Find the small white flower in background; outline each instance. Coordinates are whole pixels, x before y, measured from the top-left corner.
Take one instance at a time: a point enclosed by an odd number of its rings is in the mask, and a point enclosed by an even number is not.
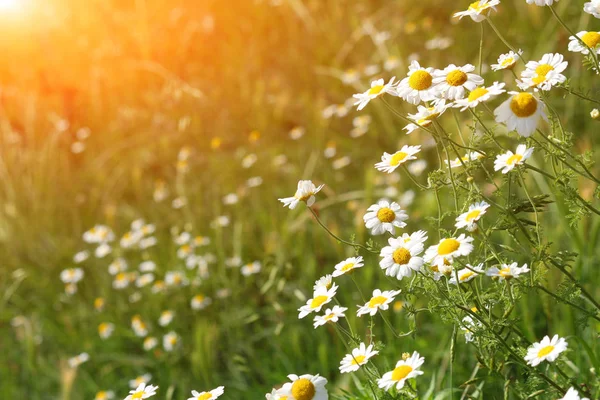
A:
[[[476,223],[487,211],[490,205],[484,201],[470,205],[468,211],[460,215],[456,219],[455,227],[460,229],[466,227],[469,229],[469,227],[473,227]]]
[[[103,258],[107,255],[112,252],[112,250],[111,246],[107,243],[102,243],[96,248],[94,253],[96,258]]]
[[[505,124],[510,132],[515,130],[522,136],[528,137],[536,130],[540,117],[547,121],[547,117],[543,109],[545,104],[532,94],[525,92],[508,92],[512,96],[495,109],[494,112],[496,122]]]
[[[183,207],[187,204],[187,199],[184,197],[178,197],[172,200],[172,208],[177,209],[179,209]]]
[[[423,265],[423,258],[418,256],[423,252],[424,248],[423,244],[417,241],[413,241],[405,242],[402,237],[399,238],[388,238],[389,245],[381,249],[380,256],[381,257],[380,266],[385,272],[387,276],[392,276],[401,281],[405,277],[411,277],[415,271],[420,271]]]
[[[284,207],[288,207],[291,209],[295,209],[300,202],[306,202],[307,206],[312,206],[315,201],[315,195],[325,186],[323,185],[316,187],[312,181],[308,180],[300,180],[298,184],[297,190],[294,196],[295,197],[281,198],[278,200],[283,203]]]
[[[465,97],[465,90],[473,91],[479,86],[485,82],[481,76],[472,73],[475,69],[474,65],[468,64],[460,67],[453,64],[451,64],[443,70],[436,70],[433,75],[433,83],[438,91],[438,95],[446,99],[453,100],[461,99]]]
[[[442,239],[439,243],[428,248],[425,253],[424,257],[425,261],[437,266],[440,268],[446,264],[447,259],[452,260],[454,257],[465,256],[471,253],[474,248],[473,243],[473,237],[467,237],[462,233],[458,238],[451,237]]]
[[[70,283],[74,284],[80,281],[84,277],[84,273],[82,269],[80,268],[69,268],[69,269],[62,270],[60,274],[60,278],[63,283]]]
[[[356,83],[360,78],[360,73],[356,70],[351,68],[344,71],[341,75],[341,80],[344,84],[349,85]]]
[[[332,275],[333,277],[337,277],[345,274],[355,269],[363,267],[363,259],[362,255],[357,257],[352,257],[345,259],[347,260],[342,261],[335,265],[334,269],[335,269]]]
[[[506,153],[497,156],[494,162],[494,171],[502,170],[502,173],[505,174],[512,170],[517,165],[522,165],[532,155],[534,148],[527,148],[525,144],[520,144],[514,153],[510,150]]]
[[[169,194],[169,192],[164,181],[160,180],[155,181],[155,186],[153,194],[153,198],[155,202],[161,202],[167,198]]]
[[[415,351],[414,353],[405,359],[398,361],[394,369],[394,370],[385,373],[378,381],[378,387],[388,390],[395,386],[398,391],[403,388],[407,380],[423,374],[424,372],[418,369],[424,364],[424,358],[422,357]]]
[[[249,178],[246,182],[246,185],[250,188],[258,187],[258,186],[262,185],[263,181],[263,178],[259,176]]]
[[[198,294],[193,297],[190,303],[192,309],[195,310],[201,310],[205,308],[213,302],[210,298],[205,296],[201,294]]]
[[[409,134],[421,127],[427,127],[431,125],[435,119],[436,119],[441,115],[449,108],[451,107],[451,104],[446,104],[446,101],[443,99],[436,102],[430,107],[420,105],[417,107],[419,111],[415,114],[408,114],[408,118],[414,121],[415,123],[408,124],[402,129],[407,131],[406,134]]]
[[[515,66],[518,59],[523,53],[523,51],[519,49],[516,53],[512,51],[500,55],[498,59],[497,64],[492,64],[491,67],[493,71],[497,71],[507,69],[511,69]]]
[[[115,395],[113,391],[101,391],[97,392],[95,397],[94,400],[110,400],[114,399]]]
[[[564,338],[559,337],[558,335],[554,335],[551,340],[548,335],[544,337],[541,342],[535,343],[527,349],[527,354],[524,358],[527,363],[528,364],[534,367],[545,361],[552,362],[556,360],[560,354],[567,349],[568,345]]]
[[[496,11],[495,5],[496,6],[500,4],[500,0],[479,0],[471,3],[467,10],[455,13],[454,16],[462,19],[463,17],[468,16],[475,22],[481,22],[486,19],[489,14],[492,10]]]
[[[192,390],[191,393],[193,397],[188,398],[188,400],[211,400],[216,399],[221,396],[224,392],[224,386],[220,386],[208,392],[199,392],[195,390]]]
[[[345,311],[347,311],[347,307],[341,307],[336,305],[331,309],[326,309],[325,313],[321,316],[315,316],[313,320],[313,325],[315,329],[320,326],[324,325],[329,322],[336,323],[341,317],[345,317]]]
[[[462,269],[452,274],[448,282],[452,284],[457,284],[456,274],[458,277],[458,282],[463,283],[468,282],[476,277],[480,274],[484,274],[483,265],[482,263],[475,266],[471,266],[470,264],[466,264],[468,268]]]
[[[143,321],[139,315],[135,315],[134,317],[133,315],[131,322],[131,326],[135,334],[139,337],[144,337],[148,335],[148,330],[147,326]]]
[[[108,270],[109,274],[113,275],[117,275],[119,273],[126,271],[128,267],[128,265],[125,259],[123,258],[118,258],[112,261],[108,268]]]
[[[88,259],[90,254],[89,251],[85,250],[83,251],[77,252],[73,257],[73,261],[77,264],[78,264]]]
[[[304,136],[306,132],[305,128],[301,127],[295,127],[289,131],[289,137],[293,140],[298,140]]]
[[[173,351],[180,341],[180,338],[178,334],[172,331],[163,336],[163,347],[167,352]]]
[[[579,395],[578,391],[572,387],[570,388],[569,388],[564,397],[558,400],[591,400],[588,398],[581,398]],[[599,5],[600,7],[600,3],[599,1]],[[600,15],[599,17],[596,18],[600,18]]]
[[[473,108],[477,107],[481,103],[486,102],[507,91],[503,89],[506,83],[494,82],[491,86],[487,87],[483,86],[478,87],[471,91],[466,98],[460,99],[455,100],[455,107],[459,108],[462,107],[460,111],[464,111],[468,108]]]
[[[99,324],[98,329],[99,336],[103,339],[106,339],[110,337],[114,331],[114,324],[105,322]]]
[[[428,237],[426,232],[422,230],[418,230],[420,231],[413,232],[412,234],[404,233],[399,237],[396,239],[402,239],[402,241],[406,244],[413,244],[417,243],[424,244]]]
[[[148,237],[146,237],[140,240],[139,244],[139,248],[143,250],[144,249],[146,249],[156,245],[158,242],[156,237],[152,236]]]
[[[307,374],[299,376],[294,374],[291,374],[287,377],[292,381],[285,384],[282,389],[287,393],[289,399],[290,395],[292,399],[299,400],[328,400],[328,393],[325,387],[327,383],[327,379],[318,375],[313,375]]]
[[[450,37],[437,36],[425,42],[424,47],[428,50],[443,50],[449,48],[454,42],[454,40]]]
[[[144,350],[149,351],[155,348],[158,344],[158,340],[154,337],[146,337],[143,342],[143,346]]]
[[[554,2],[558,2],[558,0],[526,0],[527,4],[534,4],[538,6],[551,6]]]
[[[183,272],[179,271],[168,271],[165,276],[165,282],[167,286],[176,286],[178,287],[183,286],[187,286],[189,283],[189,281]]]
[[[137,245],[141,239],[142,239],[143,235],[140,231],[131,231],[127,232],[121,237],[120,242],[120,246],[123,248],[128,249],[126,248],[131,248]]]
[[[397,95],[396,88],[394,84],[395,77],[392,77],[386,85],[383,79],[379,79],[371,82],[371,86],[368,90],[363,93],[358,94],[354,94],[353,97],[358,100],[353,104],[358,106],[357,110],[361,110],[372,100],[386,93],[393,95]]]
[[[436,87],[433,84],[433,80],[434,68],[423,68],[415,59],[411,63],[407,77],[402,80],[396,87],[397,95],[410,103],[416,105],[422,102],[434,100],[438,91]]]
[[[252,153],[247,155],[242,159],[242,164],[241,164],[244,169],[248,169],[249,168],[255,164],[257,160],[257,155]]]
[[[222,215],[216,218],[212,221],[211,226],[213,228],[221,228],[229,226],[231,221],[229,217],[230,216]]]
[[[595,18],[599,18],[600,20],[600,0],[591,0],[591,1],[584,3],[583,11],[587,13],[594,16]]]
[[[557,85],[566,81],[566,77],[561,73],[568,67],[568,62],[564,60],[564,56],[559,53],[547,53],[538,61],[530,61],[526,64],[526,68],[521,74],[521,81],[517,81],[518,86],[523,90],[527,90],[532,88],[546,91]]]
[[[124,400],[134,400],[145,399],[151,397],[155,395],[158,388],[157,386],[150,385],[146,386],[146,383],[142,383],[135,389],[130,391],[128,396]]]
[[[154,261],[148,260],[149,261],[145,261],[139,264],[138,268],[140,272],[151,272],[155,271],[156,267],[156,263]]]
[[[170,324],[174,318],[174,312],[170,310],[166,310],[161,313],[161,314],[159,318],[158,323],[160,326],[164,327]]]
[[[594,120],[600,120],[600,110],[597,109],[593,109],[590,113],[590,117]]]
[[[324,157],[328,159],[331,158],[332,158],[337,154],[337,150],[335,141],[329,141],[326,146],[326,147],[324,151]]]
[[[83,141],[89,138],[91,134],[91,132],[90,128],[86,127],[81,127],[76,131],[76,135],[75,135],[78,140]]]
[[[79,154],[85,151],[86,147],[85,143],[78,141],[76,141],[71,144],[71,152],[74,154]]]
[[[381,159],[382,161],[375,164],[375,168],[380,171],[384,172],[391,173],[397,169],[400,165],[408,161],[417,159],[414,155],[421,151],[421,145],[414,146],[410,146],[404,145],[401,149],[393,154],[384,153]]]
[[[102,225],[95,225],[94,227],[87,231],[83,235],[83,240],[87,243],[104,243],[113,241],[115,237],[113,232],[108,226]]]
[[[394,56],[389,56],[385,61],[383,65],[383,68],[387,71],[391,71],[399,67],[401,63],[400,62],[399,58]]]
[[[404,221],[408,219],[408,216],[404,210],[395,202],[389,202],[385,200],[381,200],[376,204],[374,204],[369,207],[363,218],[366,228],[371,230],[371,235],[380,235],[386,232],[393,234],[395,233],[395,227],[402,228],[407,225]]]
[[[378,65],[372,64],[364,67],[363,71],[363,75],[366,77],[372,76],[380,72],[380,68]]]
[[[186,231],[180,233],[173,239],[174,243],[180,246],[187,244],[191,241],[191,237],[192,238],[190,233]]]
[[[348,156],[343,156],[333,161],[332,166],[334,170],[338,170],[343,168],[351,164],[351,158]]]
[[[408,172],[416,176],[419,176],[426,170],[427,166],[427,161],[423,159],[421,159],[413,162],[407,166]]]
[[[359,347],[352,350],[351,354],[347,354],[341,361],[339,369],[341,373],[345,373],[354,372],[360,369],[361,366],[367,363],[369,359],[380,352],[373,350],[373,345],[366,346],[365,343],[361,343]]]
[[[590,53],[588,47],[595,51],[598,54],[600,54],[600,32],[592,31],[581,31],[575,35],[588,46],[587,47],[583,45],[576,37],[572,36],[569,37],[570,41],[568,45],[568,50],[572,52],[577,52],[586,55]]]
[[[254,261],[254,262],[246,264],[245,265],[241,267],[241,271],[242,275],[247,277],[252,275],[257,274],[261,271],[262,265],[259,261]]]
[[[481,323],[477,322],[474,321],[471,317],[472,316],[465,316],[462,320],[462,324],[461,328],[464,333],[466,343],[472,342],[473,340],[473,334],[474,329],[475,329],[481,325]]]
[[[388,306],[401,291],[400,290],[394,291],[382,291],[378,289],[375,289],[370,300],[364,305],[359,307],[357,313],[357,317],[365,314],[369,314],[374,317],[378,310],[386,310],[390,307]]]
[[[486,275],[492,277],[498,277],[500,281],[507,279],[507,280],[518,277],[520,275],[530,271],[526,263],[522,267],[518,267],[518,263],[515,262],[509,265],[507,264],[502,264],[500,270],[496,267],[489,268],[486,272]]]
[[[239,202],[239,198],[237,194],[233,193],[230,193],[223,197],[222,201],[224,205],[233,205],[238,203]]]
[[[72,368],[76,368],[82,364],[88,361],[90,357],[88,353],[83,352],[78,355],[68,359],[68,365]]]
[[[471,152],[467,154],[463,157],[459,159],[460,158],[453,159],[455,160],[450,160],[450,168],[453,168],[462,167],[464,163],[464,166],[468,165],[470,162],[484,158],[485,156],[484,154],[476,152]],[[446,162],[447,164],[447,159]]]
[[[309,299],[306,304],[298,309],[299,313],[299,319],[301,319],[313,312],[320,312],[323,306],[329,303],[333,298],[337,292],[338,286],[334,284],[332,284],[331,288],[320,287],[315,290],[313,294],[313,298]]]
[[[327,274],[316,281],[313,287],[313,290],[316,291],[320,288],[323,288],[327,290],[330,289],[333,284],[333,277],[331,274]]]
[[[131,389],[135,389],[139,387],[142,383],[145,384],[149,383],[152,378],[152,375],[148,373],[141,375],[132,380],[129,381],[129,385]]]
[[[112,285],[114,289],[123,289],[128,287],[131,281],[130,280],[130,276],[128,273],[122,272],[118,272],[120,273],[117,273],[113,281]]]
[[[225,265],[228,267],[232,268],[234,267],[238,267],[242,265],[242,261],[241,257],[237,256],[232,256],[234,257],[227,258],[225,261]]]
[[[72,283],[68,283],[70,284],[65,284],[65,293],[70,296],[76,293],[78,288],[77,289],[77,285]]]

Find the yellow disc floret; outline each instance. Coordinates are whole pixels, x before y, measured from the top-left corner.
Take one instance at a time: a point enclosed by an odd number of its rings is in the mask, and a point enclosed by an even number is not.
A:
[[[408,263],[410,261],[411,257],[410,251],[404,248],[399,248],[394,251],[392,256],[395,263],[400,265],[404,265]]]
[[[581,40],[589,47],[593,49],[597,47],[600,43],[600,33],[598,32],[588,32],[583,35],[582,34]]]
[[[292,395],[296,400],[312,400],[316,392],[315,386],[310,380],[305,378],[297,379],[293,384],[291,389]]]
[[[468,101],[471,102],[475,101],[490,92],[486,88],[482,87],[479,87],[470,92],[468,97]]]
[[[420,91],[425,90],[431,87],[433,78],[431,74],[424,70],[418,70],[413,72],[409,78],[408,83],[412,89]]]
[[[538,103],[537,99],[533,95],[529,93],[520,93],[512,97],[510,104],[510,107],[512,111],[517,117],[524,118],[532,116],[537,111]]]
[[[438,246],[438,254],[441,255],[446,255],[450,254],[459,249],[460,245],[460,242],[453,238],[446,238],[448,239],[443,239]]]
[[[412,366],[406,365],[402,365],[400,366],[395,368],[392,373],[392,380],[395,381],[399,381],[406,378],[413,370]]]
[[[538,351],[538,358],[540,358],[546,356],[553,351],[555,347],[551,345],[544,347]]]
[[[385,207],[383,207],[378,210],[377,214],[377,218],[382,222],[387,223],[393,222],[396,216],[394,212],[394,211],[389,208]]]
[[[446,80],[447,83],[452,86],[460,86],[467,82],[468,78],[467,74],[462,71],[457,69],[452,71],[447,75]]]

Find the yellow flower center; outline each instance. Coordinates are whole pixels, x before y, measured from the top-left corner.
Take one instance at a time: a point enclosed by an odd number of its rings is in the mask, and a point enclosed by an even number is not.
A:
[[[514,165],[518,163],[522,160],[523,156],[519,154],[514,154],[508,158],[506,163],[508,164],[506,165]]]
[[[104,391],[99,391],[96,396],[96,400],[106,400],[107,398],[107,393]]]
[[[384,85],[377,85],[372,87],[368,90],[368,94],[376,96],[380,94],[384,87]]]
[[[376,306],[380,306],[384,304],[388,299],[387,297],[383,296],[378,296],[371,298],[371,299],[368,304],[369,308],[375,308]]]
[[[475,1],[477,2],[474,2],[469,5],[469,9],[474,10],[477,12],[480,12],[486,9],[487,8],[486,6],[482,6],[480,1]]]
[[[501,66],[506,67],[504,68],[512,67],[515,63],[516,61],[514,57],[507,57],[501,62]]]
[[[132,395],[132,400],[136,399],[143,399],[144,391],[138,391],[133,394]]]
[[[313,298],[310,304],[310,307],[314,309],[320,307],[324,303],[330,298],[327,296],[321,295]]]
[[[551,345],[544,347],[538,351],[538,358],[540,358],[546,356],[553,351],[555,347]]]
[[[467,74],[458,69],[453,71],[452,71],[447,75],[446,80],[447,83],[452,86],[460,86],[464,84],[468,79]]]
[[[537,110],[538,102],[532,94],[528,93],[520,93],[512,97],[510,104],[511,111],[519,118],[524,118],[532,116]]]
[[[476,101],[478,99],[490,92],[484,87],[478,87],[469,93],[468,100],[470,102]]]
[[[354,357],[351,363],[353,365],[359,365],[364,361],[366,357],[364,355],[361,355]]]
[[[302,378],[295,381],[292,386],[291,391],[293,397],[297,400],[311,400],[314,398],[316,391],[314,384],[310,380],[305,378]]]
[[[395,263],[400,265],[404,265],[406,264],[410,261],[411,257],[410,251],[404,248],[399,248],[394,251],[392,256]]]
[[[348,263],[343,266],[342,266],[341,270],[342,272],[346,272],[350,270],[354,267],[355,264],[353,263]]]
[[[301,195],[297,193],[295,196],[295,198],[301,201],[307,202],[306,201],[314,194],[311,192],[303,195]]]
[[[423,70],[417,70],[409,76],[408,84],[412,89],[420,91],[425,90],[431,87],[432,83],[432,76],[427,71]]]
[[[335,317],[335,314],[333,313],[328,314],[326,317],[325,315],[325,320],[329,321],[330,320]]]
[[[599,43],[600,45],[600,33],[596,32],[586,32],[588,33],[584,34],[581,38],[584,43],[589,47],[593,49],[598,46]]]
[[[554,67],[548,64],[540,64],[535,70],[536,74],[545,76],[548,73],[553,70],[554,70]]]
[[[510,268],[506,267],[508,268],[504,268],[500,270],[499,270],[498,274],[502,277],[507,278],[511,278],[512,276],[511,271],[510,273]]]
[[[459,276],[459,280],[462,281],[463,281],[476,274],[472,271],[467,271]]]
[[[172,345],[178,344],[177,343],[177,338],[173,336],[171,337],[169,337],[168,342]]]
[[[455,251],[460,247],[460,242],[453,238],[449,238],[447,239],[443,239],[438,246],[438,254],[441,255],[447,255],[454,252]]]
[[[377,217],[381,222],[388,223],[393,222],[396,216],[393,210],[389,209],[391,208],[383,207],[385,208],[380,208],[377,213]]]
[[[196,400],[208,400],[212,398],[212,394],[210,393],[205,393],[200,395],[199,395]]]
[[[480,216],[481,212],[480,210],[472,210],[467,214],[466,219],[467,222],[471,222],[472,221]]]
[[[405,379],[408,375],[409,373],[413,371],[412,367],[408,365],[402,365],[400,366],[395,368],[392,373],[392,380],[395,381],[399,381]]]
[[[399,151],[394,154],[389,161],[391,166],[396,166],[403,162],[404,160],[408,155],[409,154],[401,151]]]

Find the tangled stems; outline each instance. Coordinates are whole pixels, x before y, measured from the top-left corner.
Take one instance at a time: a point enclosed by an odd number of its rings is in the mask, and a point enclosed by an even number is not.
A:
[[[347,241],[343,239],[342,239],[329,230],[322,222],[319,218],[315,211],[310,207],[307,207],[311,212],[318,223],[322,228],[326,230],[327,233],[340,242],[353,247],[356,248],[361,248],[365,250],[374,254],[379,254],[379,253],[360,244]]]

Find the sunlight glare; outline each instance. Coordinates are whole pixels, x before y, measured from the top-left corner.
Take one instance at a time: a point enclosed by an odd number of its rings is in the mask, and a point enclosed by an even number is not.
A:
[[[0,11],[4,11],[15,10],[19,8],[20,8],[21,2],[20,0],[0,0]]]

